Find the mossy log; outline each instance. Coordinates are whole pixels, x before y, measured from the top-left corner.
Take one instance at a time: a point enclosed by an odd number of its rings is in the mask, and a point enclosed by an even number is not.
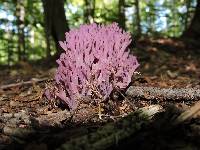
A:
[[[127,116],[116,122],[109,123],[97,130],[96,132],[76,138],[69,141],[66,141],[62,146],[57,149],[61,150],[78,150],[82,149],[89,150],[99,150],[106,149],[114,145],[116,145],[121,141],[129,137],[141,129],[143,125],[148,124],[151,117],[162,109],[163,108],[159,105],[154,105],[147,107],[137,110],[139,111],[134,112]]]

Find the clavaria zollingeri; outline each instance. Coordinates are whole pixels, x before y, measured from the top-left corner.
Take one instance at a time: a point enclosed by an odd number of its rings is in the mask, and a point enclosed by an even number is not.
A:
[[[71,110],[75,109],[80,99],[84,100],[84,98],[90,98],[90,100],[100,101],[104,100],[109,97],[113,89],[118,88],[126,88],[131,81],[131,78],[135,70],[139,65],[137,61],[135,56],[129,54],[128,46],[131,42],[131,37],[129,33],[127,33],[118,27],[117,23],[113,23],[109,25],[98,25],[94,23],[89,25],[81,25],[79,29],[74,29],[66,33],[66,40],[62,42],[61,40],[59,43],[64,50],[59,59],[57,60],[58,66],[55,77],[56,87],[52,90],[46,90],[46,95],[48,99],[52,98],[58,98],[68,105]]]

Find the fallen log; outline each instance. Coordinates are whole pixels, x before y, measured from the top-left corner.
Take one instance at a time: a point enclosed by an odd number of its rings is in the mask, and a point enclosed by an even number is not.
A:
[[[127,89],[126,94],[128,98],[143,98],[151,100],[154,99],[162,99],[179,100],[200,100],[200,89],[194,88],[164,88],[154,87],[136,86],[131,86]]]
[[[155,87],[137,86],[131,86],[127,89],[126,94],[127,96],[132,98],[135,97],[149,99],[166,99],[183,100],[200,100],[200,89],[194,88],[163,88]],[[26,85],[30,85],[36,83],[47,81],[52,81],[52,79],[44,78],[40,79],[34,78],[29,81],[22,81],[22,82],[5,85],[0,86],[0,90],[4,90],[15,87],[20,86]]]
[[[112,146],[117,144],[120,141],[129,137],[141,129],[144,124],[148,124],[150,119],[154,115],[162,110],[162,107],[159,105],[153,105],[151,106],[142,108],[137,111],[132,113],[126,117],[116,122],[109,123],[104,126],[96,131],[96,132],[79,137],[65,142],[62,146],[57,149],[62,150],[73,150],[86,149],[99,150],[106,149]]]

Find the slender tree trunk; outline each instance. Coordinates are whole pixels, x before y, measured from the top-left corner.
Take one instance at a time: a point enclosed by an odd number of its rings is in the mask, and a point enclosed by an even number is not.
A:
[[[141,28],[140,21],[141,23],[140,14],[140,9],[139,0],[135,0],[136,16],[136,20],[137,30],[137,36],[140,37],[141,35]]]
[[[186,0],[186,9],[185,22],[185,31],[188,27],[188,20],[190,16],[190,10],[191,4],[191,0]]]
[[[197,0],[197,4],[194,16],[192,20],[190,25],[189,26],[183,33],[183,37],[185,37],[199,40],[200,38],[200,0]]]
[[[24,20],[25,22],[25,15],[24,0],[17,0],[16,3],[16,14],[17,22],[18,38],[18,59],[19,61],[24,60],[25,60],[26,51],[25,50],[25,37],[24,32],[25,24]]]
[[[50,38],[51,34],[50,33],[48,20],[47,19],[47,15],[45,10],[44,24],[45,29],[45,33],[46,47],[46,58],[50,58],[51,54]],[[45,7],[44,5],[43,7]]]
[[[9,28],[5,29],[6,34],[7,33],[5,37],[6,39],[5,41],[1,41],[6,43],[1,43],[7,45],[7,65],[10,66],[11,65],[13,52],[12,50],[13,48],[13,40],[12,42],[13,39],[12,38],[14,33],[12,31],[12,29],[11,31]],[[6,26],[10,25],[8,24],[10,23],[6,23]]]
[[[155,6],[153,2],[150,1],[148,2],[146,7],[150,8],[149,9],[149,13],[148,11],[146,18],[146,22],[148,23],[148,32],[147,30],[148,35],[154,34],[155,30],[155,19],[156,21],[155,14]]]
[[[179,25],[178,17],[179,19],[178,10],[176,6],[177,6],[177,1],[174,0],[172,4],[173,12],[172,11],[173,17],[173,37],[177,37],[179,35],[178,26],[179,26],[178,23]]]
[[[84,14],[84,21],[85,23],[89,23],[89,12],[90,14],[89,10],[90,8],[89,4],[90,4],[89,0],[84,0],[85,5]]]
[[[126,20],[125,15],[125,0],[119,0],[118,5],[118,20],[119,26],[123,28],[124,29],[126,29],[126,25],[125,24]]]
[[[10,44],[11,46],[10,41],[9,39],[7,42],[7,57],[8,55],[7,59],[7,63],[9,67],[11,63],[11,59],[12,53],[11,48]],[[9,32],[9,34],[10,34],[10,33]]]
[[[95,8],[95,0],[84,0],[85,5],[84,14],[84,22],[86,23],[90,23],[94,22],[94,18]]]
[[[91,5],[92,3],[91,13],[92,21],[95,22],[95,12],[96,4],[96,0],[92,0],[92,1]]]
[[[49,40],[49,36],[50,34],[53,38],[56,45],[57,51],[57,53],[58,55],[61,51],[61,49],[58,43],[58,41],[63,41],[65,38],[65,33],[70,30],[69,29],[68,23],[66,19],[64,7],[64,0],[42,0],[44,9],[45,20],[46,24],[46,41],[48,42]],[[49,55],[48,49],[47,51],[48,55]],[[47,43],[47,47],[49,44],[49,43]]]
[[[50,35],[47,30],[46,32],[45,30],[46,34],[45,32],[46,46],[46,58],[50,58],[51,54],[50,40]]]

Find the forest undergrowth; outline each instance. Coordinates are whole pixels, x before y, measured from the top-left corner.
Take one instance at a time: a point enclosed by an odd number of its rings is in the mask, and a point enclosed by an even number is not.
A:
[[[199,50],[199,45],[193,45],[192,42],[188,43],[182,40],[166,38],[150,39],[145,38],[137,41],[133,48],[134,55],[136,55],[140,64],[136,74],[134,75],[130,86],[169,89],[178,89],[193,90],[192,92],[196,94],[197,98],[179,98],[175,99],[171,98],[160,97],[159,93],[152,98],[150,97],[152,93],[144,93],[142,97],[131,97],[127,95],[126,90],[113,92],[110,99],[103,103],[101,107],[91,105],[90,103],[81,103],[75,112],[70,112],[58,101],[47,100],[44,95],[44,91],[46,86],[53,83],[54,74],[56,69],[55,62],[48,62],[54,65],[54,67],[49,68],[41,63],[32,65],[26,62],[20,62],[17,66],[2,68],[0,74],[0,149],[23,149],[27,150],[34,149],[67,149],[72,143],[78,143],[82,146],[80,141],[85,141],[84,148],[101,149],[121,149],[125,146],[131,146],[131,148],[142,149],[200,149],[199,141],[200,135],[200,105],[198,102],[200,96],[198,92],[200,88],[200,63],[199,59],[200,55]],[[146,120],[140,119],[134,116],[132,120],[129,118],[128,122],[133,121],[133,124],[123,126],[127,116],[131,115],[139,109],[152,107],[151,106],[159,107],[159,111],[156,111],[151,118]],[[192,112],[186,119],[181,121],[175,126],[172,125],[176,118],[184,112]],[[112,128],[119,136],[109,131],[108,126]],[[126,128],[132,132],[125,135]],[[107,138],[107,142],[102,140],[101,136]],[[94,137],[93,141],[88,135]],[[114,135],[114,141],[111,135]]]

